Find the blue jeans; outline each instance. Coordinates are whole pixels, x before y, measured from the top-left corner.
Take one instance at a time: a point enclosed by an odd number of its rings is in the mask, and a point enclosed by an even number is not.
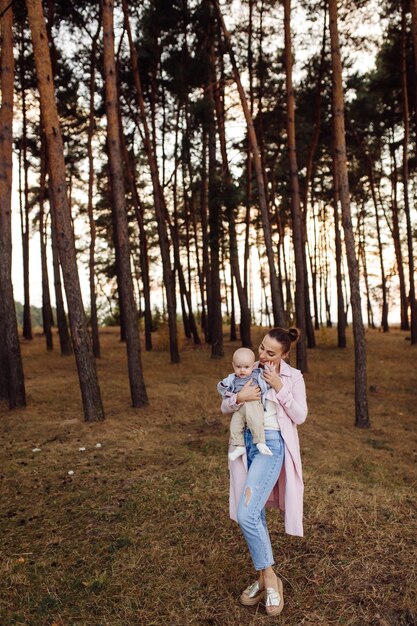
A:
[[[272,452],[272,456],[263,455],[258,450],[253,442],[251,433],[249,429],[245,429],[245,443],[247,451],[248,473],[244,489],[238,507],[237,518],[247,543],[256,570],[262,570],[274,564],[274,560],[265,515],[265,505],[272,490],[280,474],[284,459],[284,443],[280,431],[269,430],[265,431],[265,442]]]

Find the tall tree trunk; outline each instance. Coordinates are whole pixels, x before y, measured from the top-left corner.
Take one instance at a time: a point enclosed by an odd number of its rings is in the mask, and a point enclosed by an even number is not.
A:
[[[401,330],[409,331],[408,305],[406,293],[403,259],[399,225],[399,213],[397,191],[397,183],[398,185],[397,174],[396,151],[394,140],[392,141],[391,148],[392,163],[391,168],[391,188],[392,186],[391,198],[392,232],[400,287],[400,308]]]
[[[248,269],[250,257],[250,238],[251,218],[252,196],[252,163],[250,142],[248,136],[246,138],[246,200],[245,223],[244,255],[243,262],[243,285],[249,305],[250,301],[248,285],[249,281],[248,274]],[[253,51],[252,47],[253,35],[253,16],[254,0],[249,0],[248,44],[247,61],[249,77],[249,101],[250,113],[253,118],[254,104],[253,73]]]
[[[7,348],[5,341],[5,326],[4,311],[2,301],[0,301],[0,401],[9,399],[9,372]],[[3,291],[0,283],[0,295],[3,300]]]
[[[178,197],[178,173],[180,170],[180,165],[177,159],[177,150],[178,146],[177,131],[179,124],[179,118],[180,108],[178,111],[176,130],[176,135],[174,152],[176,164],[175,164],[173,188],[173,193],[174,197],[173,202],[173,223],[167,210],[166,215],[166,220],[169,226],[174,250],[174,261],[178,276],[180,290],[185,336],[189,338],[193,337],[195,345],[201,345],[201,341],[199,335],[194,315],[192,305],[191,295],[186,283],[183,266],[181,262],[180,239],[180,233],[178,221],[178,209],[177,205]]]
[[[27,147],[28,143],[27,134],[27,116],[25,63],[24,54],[25,43],[24,40],[24,29],[22,25],[21,31],[20,50],[20,84],[22,96],[22,128],[21,151],[23,170],[23,196],[24,200],[22,203],[22,192],[21,185],[19,185],[21,222],[21,233],[23,253],[23,274],[24,296],[23,319],[23,337],[31,341],[33,337],[32,332],[30,301],[29,260],[30,221],[29,216],[30,209],[29,204],[29,185],[28,181],[29,163],[27,153]],[[19,172],[19,181],[21,181],[21,175]]]
[[[186,183],[186,173],[188,170],[190,185],[193,178],[190,151],[187,149],[182,160],[182,183],[184,202],[184,210],[186,225],[188,284],[188,298],[190,314],[195,321],[191,322],[195,325],[195,343],[202,344],[199,335],[193,312],[191,295],[193,291],[192,280],[191,262],[192,252],[192,239],[194,236],[194,256],[196,264],[198,281],[198,290],[200,293],[202,310],[204,310],[204,277],[202,276],[200,260],[200,253],[198,241],[198,234],[196,213],[193,190],[189,193]],[[189,146],[189,130],[188,107],[187,101],[185,114],[186,122],[186,129],[185,144]],[[198,296],[197,299],[197,312],[198,310]]]
[[[414,67],[417,71],[417,0],[408,0],[411,13],[411,31],[413,44],[414,62]],[[414,89],[415,111],[415,116],[417,119],[417,85],[414,83]],[[417,140],[417,134],[415,138]]]
[[[321,231],[322,234],[321,261],[323,284],[323,290],[326,319],[326,328],[332,328],[331,312],[330,297],[329,262],[329,252],[330,254],[327,229],[324,226]],[[327,224],[326,206],[323,202],[322,211],[321,222],[323,225]]]
[[[133,407],[140,408],[148,403],[142,370],[137,308],[136,308],[130,262],[129,234],[126,207],[124,181],[124,172],[120,136],[120,130],[118,113],[117,78],[114,49],[113,11],[114,7],[113,0],[103,0],[102,8],[103,30],[103,52],[106,103],[107,135],[111,189],[113,204],[112,210],[114,218],[115,230],[115,237],[119,254],[119,262],[118,289],[123,301],[122,313],[126,335],[126,342],[131,398]]]
[[[183,324],[184,334],[187,339],[191,339],[191,330],[187,311],[185,294],[186,288],[183,270],[180,255],[179,231],[178,226],[178,176],[180,165],[180,159],[178,155],[178,141],[180,117],[181,108],[178,104],[175,117],[174,136],[175,136],[174,145],[174,166],[172,187],[173,205],[173,214],[174,226],[167,210],[166,214],[166,218],[169,228],[174,255],[174,270],[177,274],[180,294],[180,302]]]
[[[89,260],[90,313],[90,320],[92,339],[93,351],[95,358],[100,358],[100,344],[97,311],[97,303],[95,277],[95,250],[96,232],[93,203],[94,183],[94,161],[92,144],[95,130],[95,109],[94,105],[95,83],[95,76],[97,57],[97,47],[98,39],[101,28],[100,22],[91,41],[90,65],[89,88],[89,112],[87,142],[87,148],[89,175],[88,182],[88,202],[87,209],[90,231]]]
[[[42,285],[42,302],[43,330],[45,335],[47,350],[53,350],[53,337],[52,333],[53,319],[50,295],[49,280],[47,264],[47,238],[45,222],[45,200],[46,178],[46,151],[45,138],[43,132],[40,133],[41,147],[41,159],[40,165],[41,169],[40,178],[39,203],[39,227],[40,245],[41,263]]]
[[[18,333],[11,274],[12,252],[11,217],[12,173],[13,109],[14,74],[13,39],[13,15],[12,8],[8,0],[0,0],[0,31],[1,39],[0,62],[0,79],[1,97],[0,120],[0,340],[2,347],[0,354],[0,375],[4,382],[0,384],[1,394],[4,398],[7,393],[10,408],[26,405],[24,378]]]
[[[367,263],[366,246],[365,223],[365,208],[363,207],[358,220],[358,240],[359,244],[358,248],[359,254],[359,258],[362,262],[363,272],[363,276],[365,284],[367,310],[368,328],[375,329],[374,316],[372,306]]]
[[[124,135],[122,131],[121,117],[119,112],[119,119],[121,146],[124,160],[126,178],[130,187],[135,215],[139,229],[140,266],[144,304],[145,347],[147,352],[152,350],[152,338],[151,334],[152,328],[152,313],[151,309],[149,264],[147,235],[144,222],[144,207],[138,192],[135,179],[134,154],[129,154]]]
[[[380,219],[378,211],[378,204],[376,196],[372,170],[372,165],[370,161],[369,165],[370,169],[370,181],[375,213],[378,246],[381,277],[382,304],[381,321],[381,326],[384,332],[389,332],[388,315],[388,293],[387,282],[384,263],[384,258],[381,234]]]
[[[407,80],[406,45],[406,18],[405,14],[406,10],[405,0],[402,0],[402,37],[401,60],[401,69],[402,87],[404,136],[403,141],[403,177],[404,199],[404,208],[406,217],[407,231],[407,239],[409,270],[409,292],[411,319],[410,330],[411,328],[411,345],[417,344],[417,306],[414,277],[413,231],[411,221],[411,214],[409,198],[408,148],[409,140],[409,118],[408,95]]]
[[[345,308],[342,279],[342,245],[340,229],[339,206],[339,186],[337,172],[336,155],[333,154],[332,164],[333,182],[333,207],[335,238],[335,253],[336,275],[337,303],[337,322],[338,348],[346,348],[346,321]],[[334,144],[333,149],[334,152]]]
[[[389,331],[388,318],[388,292],[384,261],[380,222],[379,209],[374,176],[374,168],[373,161],[366,147],[357,135],[355,128],[351,124],[351,131],[359,148],[361,151],[366,161],[368,168],[368,178],[371,190],[371,194],[375,212],[375,219],[377,235],[380,268],[381,274],[381,287],[382,299],[381,322],[381,327],[385,333]]]
[[[61,356],[69,356],[73,353],[69,331],[67,317],[64,306],[64,300],[62,291],[61,272],[57,240],[57,229],[54,210],[54,197],[49,188],[49,198],[51,221],[51,243],[53,266],[56,309],[58,332],[60,343]],[[51,58],[52,75],[54,80],[58,70],[57,63],[57,56],[55,44],[52,34],[52,30],[55,16],[55,6],[53,0],[46,0],[47,20],[46,27]],[[51,177],[46,144],[47,144],[41,110],[40,119],[42,141],[45,147],[42,153],[44,160],[49,181],[51,181]],[[69,209],[72,227],[73,228],[70,204]]]
[[[208,169],[207,165],[208,147],[208,132],[205,124],[203,124],[202,133],[202,155],[201,172],[200,195],[200,218],[202,234],[202,278],[200,282],[200,286],[203,290],[202,302],[206,302],[206,309],[202,309],[202,325],[206,342],[211,344],[210,327],[208,322],[210,315],[210,308],[212,299],[211,294],[211,278],[209,248],[208,221],[208,200],[207,196],[208,188]]]
[[[317,252],[318,248],[317,243],[317,222],[314,205],[314,202],[312,202],[312,206],[313,232],[313,248],[312,252],[308,241],[309,261],[311,273],[311,280],[313,296],[314,316],[314,327],[316,331],[320,329],[319,317],[318,296],[317,277],[318,279],[317,264]]]
[[[365,428],[370,426],[367,397],[367,377],[365,332],[362,317],[359,276],[352,225],[346,152],[344,113],[344,99],[342,79],[342,67],[340,53],[337,17],[337,0],[329,0],[329,9],[332,65],[332,90],[334,121],[334,148],[339,194],[342,211],[342,221],[344,230],[346,251],[350,283],[353,325],[355,357],[355,426]]]
[[[306,343],[306,316],[305,283],[305,273],[303,247],[303,230],[299,188],[298,169],[296,151],[295,122],[295,106],[292,79],[292,55],[291,32],[291,0],[284,0],[285,59],[286,79],[287,123],[287,140],[290,176],[292,221],[293,229],[293,242],[295,259],[296,281],[295,300],[296,324],[301,332],[301,336],[296,346],[297,362],[297,368],[304,372],[308,371]]]
[[[31,31],[40,98],[40,102],[47,143],[51,177],[51,190],[54,200],[55,221],[58,235],[57,239],[60,259],[62,266],[69,312],[72,339],[78,372],[85,419],[88,421],[101,420],[104,416],[91,342],[86,323],[77,268],[74,236],[68,204],[63,145],[55,99],[50,53],[41,0],[26,0],[30,27]]]
[[[136,98],[141,118],[144,135],[144,145],[147,156],[152,181],[154,202],[161,254],[164,284],[166,292],[171,363],[180,363],[178,345],[176,319],[176,307],[175,276],[171,265],[167,227],[165,220],[166,209],[165,200],[159,177],[155,146],[155,128],[152,141],[147,120],[136,52],[133,41],[129,20],[127,0],[122,0],[125,27],[128,36]]]
[[[216,137],[214,89],[215,80],[214,65],[215,61],[214,40],[214,27],[213,20],[210,20],[207,38],[207,49],[211,71],[206,91],[206,95],[208,103],[206,119],[208,136],[208,212],[209,234],[210,263],[211,300],[209,312],[209,317],[211,349],[211,358],[223,357],[224,353],[223,342],[223,329],[220,272],[221,204],[220,193],[220,181],[217,164],[216,153]]]
[[[50,186],[48,190],[49,198],[51,221],[51,243],[54,281],[54,285],[56,309],[58,332],[60,343],[60,351],[62,356],[69,356],[73,354],[68,326],[67,317],[65,312],[61,278],[59,255],[57,239],[57,229],[54,206],[54,200],[51,188]],[[51,175],[49,171],[49,183],[51,180]],[[41,132],[44,133],[43,129]]]
[[[258,189],[258,194],[269,269],[272,305],[275,325],[282,326],[286,326],[286,320],[279,282],[274,260],[273,245],[267,196],[265,185],[265,181],[257,138],[252,118],[241,80],[238,68],[230,40],[230,35],[226,27],[220,8],[218,0],[212,0],[216,10],[223,34],[225,44],[232,64],[234,79],[238,89],[241,104],[245,117],[252,154]]]
[[[319,329],[317,310],[317,289],[316,285],[312,285],[313,291],[313,302],[315,313],[315,324],[313,327],[311,312],[306,253],[306,245],[308,248],[307,226],[309,210],[309,192],[312,185],[314,156],[316,152],[320,135],[321,125],[321,112],[322,98],[323,80],[325,68],[326,44],[327,5],[325,3],[324,11],[322,43],[320,57],[320,63],[314,101],[314,127],[313,136],[308,151],[303,199],[303,237],[304,241],[303,252],[305,279],[306,321],[306,326],[308,345],[309,348],[313,348],[316,344],[314,328]],[[310,267],[311,265],[311,254],[310,256]],[[312,276],[312,283],[315,279]]]
[[[230,278],[230,287],[231,305],[230,328],[230,341],[237,341],[236,322],[235,307],[234,286],[234,282],[233,271],[231,267]]]
[[[230,263],[239,301],[241,315],[240,316],[240,334],[242,346],[247,347],[252,347],[251,334],[251,316],[246,293],[241,277],[237,239],[236,232],[235,207],[233,205],[233,184],[228,161],[226,144],[225,123],[224,95],[223,90],[220,86],[219,80],[215,76],[215,68],[213,68],[213,72],[215,79],[215,86],[214,93],[217,123],[222,161],[222,165],[223,187],[225,191],[225,203],[226,215],[228,222]],[[232,301],[234,305],[234,297]]]

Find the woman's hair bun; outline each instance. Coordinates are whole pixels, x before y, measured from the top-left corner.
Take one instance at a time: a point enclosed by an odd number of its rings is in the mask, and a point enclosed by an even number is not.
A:
[[[296,342],[300,337],[300,332],[296,327],[292,327],[288,329],[288,333],[290,337],[291,343]]]

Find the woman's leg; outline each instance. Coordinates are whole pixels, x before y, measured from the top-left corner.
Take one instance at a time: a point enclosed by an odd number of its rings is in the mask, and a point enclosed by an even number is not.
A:
[[[248,462],[248,475],[238,509],[238,520],[247,542],[255,568],[259,571],[258,586],[252,585],[242,593],[240,600],[244,605],[252,605],[258,602],[266,592],[266,613],[272,615],[278,615],[284,606],[283,602],[282,583],[275,574],[272,567],[274,562],[271,544],[267,527],[264,507],[272,489],[278,479],[284,459],[284,444],[280,431],[266,431],[266,442],[272,452],[272,456],[266,456],[259,453],[249,430],[245,430],[245,434]]]
[[[274,561],[270,539],[263,512],[266,502],[277,480],[281,470],[284,458],[284,444],[280,431],[266,431],[266,443],[272,452],[271,456],[261,455],[253,442],[250,431],[246,430],[245,437],[248,459],[248,475],[238,509],[238,521],[246,540],[256,571],[264,570],[263,577],[270,581],[271,577],[270,569]]]

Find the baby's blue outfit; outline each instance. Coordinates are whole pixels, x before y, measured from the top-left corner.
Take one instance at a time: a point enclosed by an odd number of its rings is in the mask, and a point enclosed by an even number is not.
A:
[[[217,384],[217,390],[222,397],[225,397],[226,393],[230,394],[239,392],[248,381],[252,379],[254,383],[261,389],[261,397],[262,403],[265,408],[266,397],[267,391],[271,388],[261,375],[263,370],[258,367],[253,369],[250,375],[240,379],[234,372],[230,374]]]

